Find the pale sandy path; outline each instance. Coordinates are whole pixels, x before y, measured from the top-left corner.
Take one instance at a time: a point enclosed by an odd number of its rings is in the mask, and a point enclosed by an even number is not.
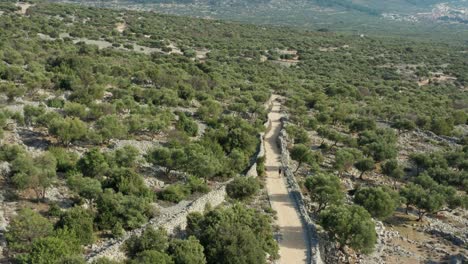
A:
[[[280,257],[279,263],[284,264],[298,264],[307,262],[307,242],[306,233],[298,213],[295,208],[294,202],[290,197],[286,185],[285,179],[279,175],[279,166],[281,165],[280,156],[280,151],[277,145],[277,140],[281,127],[280,119],[282,115],[280,112],[280,103],[274,100],[272,109],[268,116],[271,122],[271,129],[265,136],[266,170],[267,177],[266,180],[266,186],[272,207],[277,213],[278,218],[276,222],[280,229],[279,249]]]

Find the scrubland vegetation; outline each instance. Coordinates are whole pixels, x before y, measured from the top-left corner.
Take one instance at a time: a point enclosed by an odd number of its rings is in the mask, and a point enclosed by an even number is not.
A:
[[[209,192],[218,185],[230,180],[226,188],[229,197],[223,206],[188,215],[186,229],[174,234],[152,227],[126,240],[122,248],[129,263],[266,263],[278,257],[278,246],[274,238],[274,213],[265,205],[262,178],[265,172],[264,160],[256,162],[259,179],[242,177],[253,162],[260,143],[259,133],[264,131],[267,111],[264,105],[273,93],[285,97],[284,109],[289,115],[285,128],[288,134],[293,168],[307,198],[310,214],[336,244],[336,248],[350,256],[355,253],[371,255],[380,234],[375,232],[376,220],[388,228],[400,225],[422,234],[429,232],[412,224],[440,218],[449,226],[466,224],[468,140],[467,114],[468,54],[465,46],[392,38],[364,37],[177,17],[144,12],[112,10],[37,2],[21,15],[12,1],[0,4],[0,132],[1,137],[0,158],[3,239],[7,242],[3,251],[4,259],[18,263],[84,263],[95,245],[118,238],[155,218],[164,217],[160,212]],[[423,257],[444,259],[453,253],[466,254],[466,234],[441,233],[433,237],[441,243],[452,243],[447,237],[461,238],[462,244],[450,244],[452,251],[434,256],[419,252]],[[102,258],[94,263],[115,263]],[[125,30],[117,30],[119,23],[125,23]]]

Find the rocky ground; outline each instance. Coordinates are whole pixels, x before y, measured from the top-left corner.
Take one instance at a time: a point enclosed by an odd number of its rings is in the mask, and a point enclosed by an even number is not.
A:
[[[375,221],[378,240],[374,253],[367,256],[363,255],[359,256],[351,254],[349,259],[353,263],[367,263],[371,264],[384,263],[466,263],[468,259],[468,211],[461,209],[456,209],[451,212],[443,211],[436,215],[429,215],[421,222],[416,221],[416,213],[410,210],[410,214],[406,216],[404,208],[400,208],[393,216],[383,222]],[[414,131],[400,134],[398,140],[399,154],[398,159],[402,162],[407,163],[409,153],[416,152],[429,152],[441,150],[445,147],[457,147],[456,139],[437,136],[430,132],[422,131]],[[366,174],[365,181],[358,179],[359,171],[352,169],[341,177],[344,187],[348,190],[353,190],[358,185],[393,185],[393,181],[386,176],[376,172]],[[332,146],[333,142],[321,137],[314,131],[309,133],[313,148],[317,150],[322,142]],[[335,156],[330,152],[324,156],[323,166],[331,169]],[[310,172],[302,168],[295,176],[299,182],[304,181],[304,177]],[[342,253],[334,251],[328,255],[337,254],[332,262],[344,262],[345,257]],[[306,203],[312,214],[314,206],[306,197]],[[333,244],[327,243],[327,247],[333,247]],[[296,166],[292,160],[292,168]],[[348,198],[349,203],[352,200]]]

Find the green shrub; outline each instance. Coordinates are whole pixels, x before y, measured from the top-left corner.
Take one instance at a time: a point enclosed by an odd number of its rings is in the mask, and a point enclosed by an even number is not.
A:
[[[210,189],[204,180],[200,178],[198,178],[194,176],[189,176],[187,182],[187,184],[190,189],[191,193],[208,193]]]
[[[262,177],[266,175],[266,170],[265,165],[266,157],[264,156],[257,158],[257,166],[256,168],[258,176]]]
[[[237,177],[231,182],[226,186],[226,191],[228,196],[233,199],[244,200],[248,199],[252,197],[258,192],[260,188],[260,184],[258,180],[256,178],[250,177]]]
[[[133,235],[125,242],[123,247],[126,253],[130,257],[134,257],[143,251],[152,250],[164,252],[168,249],[169,245],[169,239],[167,233],[164,229],[155,229],[151,227],[147,227],[143,232],[141,236]]]
[[[165,189],[158,193],[158,198],[165,201],[173,202],[177,203],[181,201],[187,197],[190,193],[190,188],[187,186],[183,184],[174,184],[165,188]]]
[[[47,103],[47,106],[54,108],[63,108],[63,107],[65,103],[63,99],[59,98],[55,98],[47,100],[46,105]]]
[[[57,161],[57,171],[64,172],[66,172],[70,170],[75,169],[79,157],[76,153],[68,151],[64,148],[56,147],[52,147],[48,149],[50,153],[52,153]]]

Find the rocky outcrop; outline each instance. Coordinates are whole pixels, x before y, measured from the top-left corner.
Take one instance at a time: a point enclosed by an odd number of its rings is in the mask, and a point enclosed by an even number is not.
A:
[[[460,225],[465,227],[457,227],[453,225],[445,223],[442,221],[433,217],[428,217],[427,220],[429,223],[429,225],[420,227],[419,230],[437,236],[442,237],[447,240],[458,246],[464,246],[468,245],[468,231],[465,226],[468,226],[468,220],[461,221]],[[455,220],[453,215],[451,215],[450,218]]]
[[[310,248],[308,259],[308,263],[320,264],[324,263],[322,257],[321,258],[322,253],[328,253],[320,249],[319,242],[319,237],[316,225],[314,221],[310,217],[304,201],[305,199],[296,180],[290,167],[290,157],[289,152],[287,148],[287,142],[288,136],[286,130],[282,129],[278,138],[278,144],[280,148],[281,152],[281,161],[283,169],[284,174],[286,178],[289,193],[296,205],[296,209],[297,209],[304,224],[307,233],[308,241]],[[285,118],[281,120],[283,128],[285,124],[286,120]]]

